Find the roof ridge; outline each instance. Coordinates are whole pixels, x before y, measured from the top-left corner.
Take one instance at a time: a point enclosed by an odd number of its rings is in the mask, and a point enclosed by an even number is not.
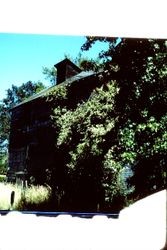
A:
[[[48,87],[44,89],[39,92],[34,94],[21,102],[16,105],[12,108],[11,109],[11,110],[31,101],[32,101],[45,95],[45,93],[47,94],[52,88],[54,89],[55,87],[65,84],[70,84],[83,78],[89,77],[90,76],[96,74],[94,71],[83,71],[78,74],[67,79],[63,82],[59,84],[51,86]]]

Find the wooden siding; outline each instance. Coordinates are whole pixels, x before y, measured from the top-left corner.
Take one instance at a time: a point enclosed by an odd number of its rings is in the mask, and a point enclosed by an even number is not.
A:
[[[51,164],[55,164],[54,153],[54,147],[55,129],[51,125],[51,119],[50,117],[52,108],[50,103],[46,102],[46,99],[39,95],[37,98],[32,98],[28,101],[15,107],[12,111],[11,120],[11,125],[9,145],[9,164],[8,179],[15,178],[17,172],[22,171],[23,175],[27,173],[29,174],[25,177],[29,179],[31,175],[36,177],[37,182],[42,184],[46,180],[39,178],[46,175],[44,174]],[[82,77],[82,79],[77,79],[77,76],[72,83],[70,82],[69,100],[69,104],[72,109],[80,102],[88,98],[92,92],[95,87],[100,86],[101,82],[100,82],[97,74],[88,75],[88,77]]]

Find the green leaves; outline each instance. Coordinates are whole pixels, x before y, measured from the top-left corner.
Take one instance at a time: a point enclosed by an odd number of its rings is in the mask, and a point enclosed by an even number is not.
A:
[[[118,175],[121,168],[120,164],[116,162],[114,158],[109,160],[108,147],[104,146],[106,143],[106,138],[109,133],[114,133],[114,129],[118,119],[114,112],[115,98],[119,93],[119,89],[115,81],[111,81],[110,83],[94,90],[88,100],[79,104],[73,109],[69,108],[68,103],[55,107],[52,119],[57,131],[57,138],[55,141],[55,147],[59,150],[63,150],[64,158],[67,159],[66,164],[68,171],[71,175],[72,180],[76,176],[75,178],[80,178],[84,173],[86,168],[92,179],[94,175],[98,174],[98,179],[101,184],[100,189],[104,189],[106,193],[105,198],[107,201],[109,193],[111,197],[119,191],[119,180]],[[66,87],[66,97],[68,97],[68,92],[70,91],[70,87]],[[92,167],[96,171],[96,165],[99,170],[97,173],[91,171]],[[63,98],[55,94],[55,100]],[[110,145],[114,145],[111,141]],[[68,174],[68,178],[70,178],[70,174]],[[117,186],[117,188],[110,188],[113,187]],[[112,194],[109,190],[113,192]]]
[[[54,85],[56,80],[56,76],[57,72],[55,67],[50,68],[46,67],[43,67],[42,72],[45,76],[45,79],[49,80],[52,85]]]
[[[80,100],[76,105],[71,105],[72,87],[68,85],[58,86],[50,96],[53,102],[54,110],[52,120],[57,133],[55,140],[55,148],[57,153],[61,152],[62,168],[66,171],[68,180],[71,186],[74,185],[82,186],[82,194],[88,192],[86,183],[94,182],[95,179],[98,184],[93,187],[102,193],[103,204],[110,204],[122,199],[128,201],[128,197],[132,191],[135,199],[159,190],[165,187],[165,180],[166,172],[165,167],[167,163],[167,113],[166,58],[166,48],[165,41],[161,40],[139,39],[122,39],[110,38],[88,37],[86,42],[82,48],[87,51],[97,41],[109,43],[108,51],[101,51],[100,55],[105,76],[101,81],[101,87],[94,89],[88,99],[84,101]],[[109,81],[106,85],[106,77]],[[71,190],[74,196],[75,190]]]

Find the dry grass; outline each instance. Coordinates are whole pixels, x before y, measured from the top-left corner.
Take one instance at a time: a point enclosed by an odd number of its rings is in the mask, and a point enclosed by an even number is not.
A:
[[[0,209],[3,210],[13,209],[16,210],[22,210],[29,209],[29,207],[35,208],[35,206],[36,206],[40,207],[40,205],[48,202],[50,195],[50,190],[48,187],[40,186],[31,186],[24,189],[20,185],[5,183],[0,183]],[[15,197],[13,206],[11,208],[10,202],[11,196],[11,192],[14,191],[15,193]]]

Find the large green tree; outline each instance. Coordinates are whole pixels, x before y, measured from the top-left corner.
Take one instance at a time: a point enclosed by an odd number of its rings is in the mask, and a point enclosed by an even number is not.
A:
[[[100,52],[99,56],[102,60],[101,68],[104,69],[102,80],[104,83],[100,89],[95,89],[88,100],[78,104],[76,108],[71,109],[68,103],[68,92],[71,90],[69,86],[58,86],[56,92],[51,95],[55,102],[55,107],[53,121],[57,131],[57,138],[55,142],[56,153],[61,163],[59,170],[54,168],[54,173],[60,174],[61,178],[56,183],[60,190],[60,194],[66,194],[74,201],[78,200],[80,205],[84,207],[84,204],[100,204],[104,209],[106,204],[113,209],[120,209],[124,202],[127,198],[130,191],[134,190],[133,194],[133,198],[139,198],[166,187],[167,141],[167,90],[166,86],[167,66],[166,41],[155,39],[121,39],[105,37],[87,37],[87,40],[81,49],[88,50],[97,41],[108,43],[108,50]],[[133,169],[133,175],[129,182],[130,186],[125,182],[126,177]]]
[[[100,38],[100,40],[109,43],[109,50],[101,53],[100,56],[105,59],[104,63],[107,70],[111,72],[112,79],[112,71],[109,69],[115,67],[118,73],[114,76],[116,78],[119,90],[119,93],[116,97],[115,111],[119,117],[118,129],[116,135],[118,140],[113,151],[114,158],[121,166],[127,164],[131,165],[134,172],[131,182],[135,187],[135,194],[140,197],[144,196],[155,191],[166,187],[166,152],[167,140],[166,136],[167,98],[167,44],[165,40],[151,39],[123,39],[115,48],[116,40],[111,38]],[[88,49],[98,38],[93,38],[89,37],[82,49]]]
[[[99,56],[104,59],[104,66],[111,74],[111,78],[113,77],[111,69],[115,68],[117,72],[114,77],[117,81],[119,93],[116,97],[115,111],[119,118],[117,126],[117,130],[116,134],[117,142],[114,147],[112,154],[113,160],[122,166],[126,165],[130,165],[134,171],[134,175],[129,182],[135,186],[134,196],[142,197],[166,187],[166,170],[167,160],[166,156],[167,139],[166,135],[167,127],[166,125],[167,113],[167,41],[159,39],[121,39],[119,44],[117,39],[109,38],[97,38],[88,37],[83,49],[89,49],[96,40],[100,40],[109,43],[109,50],[101,52]]]

